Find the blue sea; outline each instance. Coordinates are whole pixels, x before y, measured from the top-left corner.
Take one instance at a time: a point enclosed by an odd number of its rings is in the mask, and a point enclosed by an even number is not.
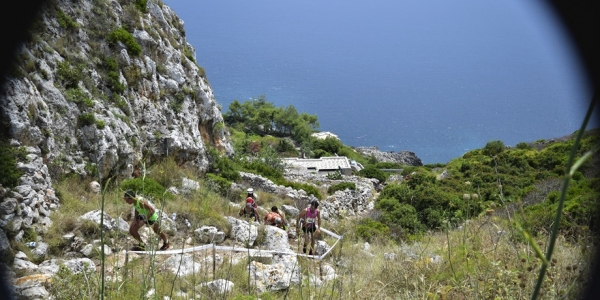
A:
[[[580,127],[592,92],[568,38],[549,10],[537,1],[507,0],[420,1],[396,0],[359,1],[355,0],[306,1],[244,0],[214,0],[198,1],[164,0],[185,22],[186,37],[196,50],[198,64],[204,68],[217,100],[226,112],[233,99],[243,101],[263,95],[277,106],[293,105],[300,111],[318,116],[321,131],[332,131],[346,144],[353,146],[378,146],[381,151],[412,151],[425,163],[446,163],[470,150],[484,147],[488,141],[501,140],[507,145],[559,137],[572,133]]]

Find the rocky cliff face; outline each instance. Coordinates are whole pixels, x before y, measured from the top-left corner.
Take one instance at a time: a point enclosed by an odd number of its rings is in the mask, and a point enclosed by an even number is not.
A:
[[[0,111],[3,128],[13,144],[37,149],[51,176],[72,172],[84,174],[97,171],[103,177],[131,174],[132,168],[141,161],[150,161],[163,155],[175,155],[179,163],[192,165],[201,170],[206,169],[208,164],[206,150],[209,145],[231,155],[233,149],[224,127],[221,112],[203,69],[195,63],[195,50],[186,40],[183,22],[170,8],[158,1],[108,0],[50,0],[31,34],[31,40],[21,48],[13,73],[0,97]]]

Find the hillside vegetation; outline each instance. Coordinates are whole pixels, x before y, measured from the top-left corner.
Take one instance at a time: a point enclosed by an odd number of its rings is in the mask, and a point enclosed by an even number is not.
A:
[[[386,184],[376,200],[376,208],[367,217],[348,217],[332,222],[324,222],[323,226],[345,236],[331,256],[321,262],[299,258],[298,266],[302,271],[304,284],[281,291],[260,292],[251,284],[247,266],[250,261],[227,258],[214,273],[207,267],[194,276],[177,277],[160,270],[160,256],[136,258],[119,270],[119,256],[107,257],[105,268],[110,279],[105,283],[104,292],[107,298],[139,298],[151,288],[158,295],[167,295],[175,299],[209,298],[214,299],[320,299],[324,298],[379,299],[488,299],[501,298],[528,299],[532,294],[542,262],[536,251],[548,247],[550,229],[567,157],[574,140],[569,137],[561,140],[519,144],[513,148],[506,147],[501,141],[493,141],[448,163],[416,167],[377,162],[367,156],[358,159],[378,176],[383,174]],[[206,176],[178,166],[171,157],[146,168],[142,178],[109,183],[106,192],[106,211],[113,216],[126,216],[130,208],[122,202],[121,194],[125,185],[153,198],[165,212],[177,214],[178,234],[173,238],[176,245],[183,244],[189,234],[182,220],[191,223],[191,228],[209,224],[227,232],[231,227],[222,216],[236,216],[237,210],[231,208],[230,201],[239,202],[243,192],[229,189],[231,184],[239,179],[239,171],[254,172],[290,185],[277,158],[289,152],[277,148],[281,140],[296,141],[285,136],[277,137],[249,132],[233,131],[236,157],[230,158],[211,151],[211,166]],[[581,292],[589,271],[592,241],[597,235],[598,198],[596,157],[586,162],[572,178],[555,251],[541,289],[542,299],[576,298]],[[75,217],[100,206],[101,197],[83,189],[87,179],[67,178],[57,186],[65,205],[53,217],[54,225],[43,238],[50,241],[53,255],[63,256],[60,236],[74,230],[89,239],[97,239],[101,231],[96,225],[78,221]],[[81,296],[98,297],[101,289],[98,274],[76,275],[62,270],[49,291],[61,300]],[[179,183],[184,177],[199,181],[203,187],[189,195],[168,195],[164,190]],[[232,292],[225,294],[216,293],[197,285],[214,278],[224,278],[236,284]],[[292,200],[258,191],[261,207],[284,204],[295,205]],[[308,181],[302,184],[312,187],[321,199],[341,188],[353,187],[343,182],[328,189],[318,189],[318,183]],[[578,156],[598,143],[598,131],[587,132],[578,150]],[[336,278],[316,285],[310,274],[322,274],[324,265],[334,270]],[[125,234],[108,233],[117,249],[130,243]],[[401,176],[390,176],[377,168],[403,168]],[[340,142],[342,151],[354,151]],[[64,288],[68,286],[79,286],[75,290]],[[321,149],[316,142],[312,149]]]
[[[539,292],[542,299],[575,299],[586,286],[600,228],[598,153],[600,130],[578,132],[562,138],[520,143],[511,148],[496,139],[445,164],[407,165],[392,161],[379,161],[375,155],[366,156],[332,136],[322,140],[311,136],[320,129],[317,116],[297,111],[294,106],[277,107],[263,96],[244,102],[234,101],[224,115],[215,100],[204,70],[197,63],[194,49],[185,38],[184,22],[161,0],[51,0],[42,13],[9,76],[10,88],[2,92],[0,134],[0,261],[13,269],[11,276],[19,294],[28,299],[167,299],[354,299],[528,299]],[[234,240],[232,222],[252,224],[238,214],[247,187],[254,187],[263,213],[273,206],[305,209],[308,200],[319,199],[322,208],[350,203],[323,219],[323,227],[343,237],[328,256],[321,261],[290,254],[278,256],[292,260],[292,271],[282,264],[257,264],[247,253],[210,250],[190,254],[192,272],[181,275],[184,255],[137,255],[127,250],[136,243],[126,230],[133,217],[132,207],[123,201],[123,192],[131,189],[153,202],[165,215],[161,220],[175,249],[201,245],[196,230],[209,225],[226,236],[221,245],[267,250],[267,226],[255,224],[257,235],[253,243]],[[287,174],[281,157],[317,158],[336,155],[347,157],[365,168],[351,175]],[[85,259],[98,267],[73,273],[70,268],[53,263],[70,259]],[[80,217],[98,210],[118,221],[112,226]],[[291,218],[287,250],[298,252],[302,240],[295,237],[295,219]],[[258,287],[257,273],[264,272],[267,281],[285,277],[287,285]],[[234,285],[224,293],[202,284],[215,279],[229,280]],[[158,237],[146,227],[140,231],[149,245],[158,245]],[[278,194],[261,189],[268,180],[281,190]],[[324,233],[318,239],[331,246],[337,241]],[[577,169],[566,169],[571,152],[577,162]],[[366,200],[360,211],[352,206],[358,198]],[[544,254],[554,250],[551,260]],[[292,274],[300,278],[292,284]],[[561,209],[562,219],[554,218]]]

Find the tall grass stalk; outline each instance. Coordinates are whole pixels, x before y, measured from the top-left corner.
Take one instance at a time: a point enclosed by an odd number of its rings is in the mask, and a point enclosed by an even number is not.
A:
[[[108,179],[102,191],[101,206],[100,234],[101,256],[101,287],[100,291],[101,299],[104,300],[105,282],[105,258],[104,235],[104,224],[105,202],[105,197],[108,186],[112,180]]]
[[[577,163],[573,164],[582,138],[588,123],[594,110],[595,105],[598,100],[598,94],[595,94],[589,106],[585,117],[580,129],[577,133],[577,135],[573,145],[566,165],[564,182],[561,190],[561,194],[559,199],[556,213],[552,227],[551,236],[546,254],[546,260],[542,263],[536,285],[531,298],[533,300],[538,299],[542,284],[548,268],[548,261],[550,261],[553,253],[558,233],[560,223],[562,216],[562,211],[567,192],[572,175],[585,159],[588,159],[592,155],[581,157]]]

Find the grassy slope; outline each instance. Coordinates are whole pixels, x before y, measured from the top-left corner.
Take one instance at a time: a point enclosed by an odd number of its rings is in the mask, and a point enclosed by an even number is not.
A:
[[[262,299],[278,299],[286,295],[291,299],[319,298],[384,299],[413,299],[528,298],[531,294],[540,264],[534,250],[510,224],[506,214],[482,214],[457,227],[447,229],[446,224],[438,230],[428,232],[415,242],[407,243],[391,240],[386,237],[371,237],[369,250],[363,251],[364,241],[356,235],[357,219],[345,219],[334,225],[325,222],[324,226],[346,234],[343,242],[324,263],[333,267],[338,277],[318,287],[309,285],[295,286],[287,292],[275,292],[259,295],[248,282],[247,261],[243,256],[220,253],[223,260],[213,275],[211,265],[207,263],[200,273],[177,278],[162,268],[163,257],[135,257],[124,267],[122,254],[113,255],[107,259],[106,267],[108,278],[104,294],[109,298],[138,298],[149,289],[155,288],[158,295],[170,295],[179,291],[186,292],[173,299],[186,299],[194,297],[248,299],[258,296]],[[51,255],[61,257],[65,246],[60,237],[69,231],[79,234],[89,241],[99,238],[99,230],[91,224],[77,221],[76,217],[90,210],[100,208],[101,196],[85,191],[87,180],[67,179],[56,186],[64,205],[52,217],[54,225],[43,237],[51,246]],[[548,276],[543,287],[543,297],[548,299],[566,295],[571,299],[577,295],[587,275],[591,253],[589,235],[576,241],[560,235]],[[203,187],[188,197],[178,196],[164,204],[164,211],[178,214],[178,234],[171,239],[179,246],[192,234],[183,223],[184,217],[189,220],[193,229],[205,225],[214,225],[225,231],[229,230],[222,216],[235,216],[237,211],[229,205],[229,199],[241,199],[241,195],[218,195]],[[70,293],[81,290],[93,297],[99,293],[99,274],[88,275],[97,280],[87,281],[79,275],[60,273],[50,291],[60,298],[68,298]],[[194,172],[180,168],[169,158],[149,169],[149,177],[166,186],[179,182],[183,176],[203,182]],[[130,209],[121,199],[122,191],[110,186],[106,195],[106,211],[112,216],[126,216]],[[214,278],[229,279],[235,283],[234,293],[223,297],[197,286]],[[132,241],[126,234],[108,232],[109,244],[115,250],[126,248]],[[304,277],[310,273],[319,275],[319,265],[316,261],[299,259]],[[288,202],[260,191],[261,206],[267,207]],[[548,236],[542,232],[533,238],[544,249]],[[196,254],[195,258],[200,262],[213,254],[209,252]],[[79,285],[80,289],[64,289],[65,285]],[[383,256],[395,253],[395,258],[387,261]],[[455,160],[445,167],[453,169]],[[121,280],[112,282],[118,276]]]

